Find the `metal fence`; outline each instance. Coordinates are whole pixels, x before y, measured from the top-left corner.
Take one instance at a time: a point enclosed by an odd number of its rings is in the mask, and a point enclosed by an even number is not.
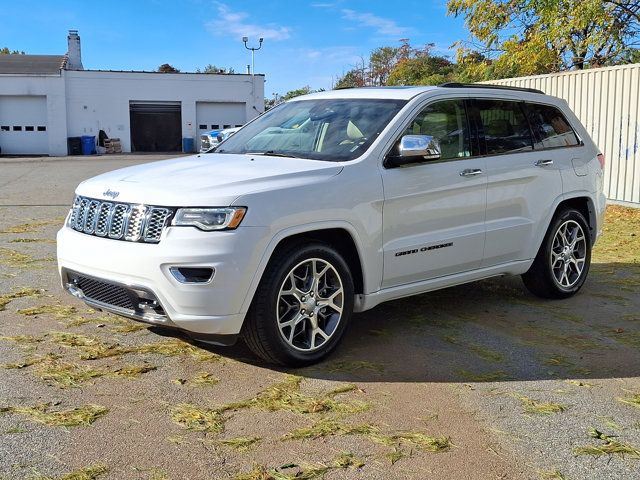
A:
[[[610,200],[640,207],[640,152],[638,146],[639,136],[640,64],[628,65],[551,74],[498,80],[487,83],[540,89],[547,94],[562,98],[567,102],[606,157],[604,192]]]

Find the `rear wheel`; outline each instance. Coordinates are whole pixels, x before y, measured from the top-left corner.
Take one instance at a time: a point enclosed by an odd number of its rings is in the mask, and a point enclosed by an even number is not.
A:
[[[575,209],[565,209],[558,212],[552,222],[531,268],[522,276],[525,286],[535,295],[545,298],[566,298],[573,295],[579,291],[585,281],[589,270],[591,257],[591,241],[589,235],[588,225],[583,215]]]
[[[352,316],[354,291],[352,276],[342,256],[331,245],[319,244],[299,245],[290,250],[282,250],[273,258],[264,274],[245,322],[243,334],[246,343],[255,354],[272,363],[290,366],[303,366],[317,362],[328,355],[337,345],[343,335]]]

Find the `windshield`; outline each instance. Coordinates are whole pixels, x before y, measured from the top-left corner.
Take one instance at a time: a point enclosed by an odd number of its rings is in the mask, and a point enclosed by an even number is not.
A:
[[[364,153],[390,121],[407,102],[403,100],[357,99],[319,99],[296,101],[285,103],[269,111],[255,120],[222,143],[213,153],[259,154],[333,161],[344,161],[354,159]]]

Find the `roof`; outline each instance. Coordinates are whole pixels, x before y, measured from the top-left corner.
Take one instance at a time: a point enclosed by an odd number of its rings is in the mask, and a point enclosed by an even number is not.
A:
[[[58,74],[65,65],[67,60],[66,55],[33,55],[11,54],[8,55],[0,54],[0,74]]]
[[[408,100],[419,94],[433,90],[437,88],[433,86],[387,86],[383,87],[374,87],[348,88],[319,92],[294,98],[293,100],[303,100],[319,98],[360,98],[383,99],[395,99]]]

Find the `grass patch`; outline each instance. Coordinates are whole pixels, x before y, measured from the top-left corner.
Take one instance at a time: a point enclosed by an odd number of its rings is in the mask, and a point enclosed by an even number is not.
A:
[[[326,365],[326,370],[333,373],[340,372],[351,373],[361,371],[365,371],[383,372],[385,368],[383,364],[359,360],[354,360],[352,361],[335,361]]]
[[[29,255],[11,249],[0,247],[0,265],[3,265],[7,267],[24,269],[31,266],[38,261]]]
[[[521,401],[524,413],[528,414],[543,415],[548,415],[556,413],[561,413],[565,411],[566,407],[560,403],[552,402],[543,402],[521,395],[514,394],[515,398]]]
[[[277,468],[269,469],[262,465],[255,465],[251,471],[237,475],[233,480],[312,480],[318,478],[324,478],[330,471],[351,468],[359,469],[364,466],[364,462],[357,458],[352,454],[344,451],[328,464],[323,463],[311,464],[302,464],[290,463]]]
[[[603,455],[614,456],[629,456],[635,458],[640,458],[640,449],[634,446],[620,442],[613,436],[607,435],[594,428],[590,428],[588,431],[588,435],[593,438],[601,441],[601,445],[591,445],[577,448],[574,450],[575,454],[580,455],[603,456]]]
[[[261,441],[261,437],[238,437],[229,439],[225,440],[220,440],[220,444],[242,452],[246,452]]]
[[[401,446],[410,446],[428,452],[437,453],[451,449],[450,439],[444,436],[432,437],[420,432],[405,431],[388,434],[381,433],[379,428],[373,425],[367,424],[349,425],[334,419],[322,419],[308,427],[303,427],[292,431],[284,436],[284,440],[316,439],[331,436],[343,436],[354,435],[363,436],[371,441],[388,446],[394,446],[396,450]]]
[[[462,369],[457,369],[454,373],[465,380],[471,382],[476,382],[480,383],[485,382],[494,382],[503,381],[509,378],[509,376],[506,372],[502,371],[491,372],[485,373],[478,373],[470,372],[466,370]]]
[[[472,352],[481,358],[487,361],[494,362],[498,363],[504,361],[505,357],[501,352],[496,351],[475,343],[462,341],[456,337],[450,335],[445,337],[444,336],[444,340],[454,345],[459,346],[468,350]]]
[[[273,385],[260,392],[256,397],[242,401],[225,405],[218,410],[222,411],[254,408],[266,411],[279,411],[284,410],[302,414],[332,412],[351,414],[364,411],[370,407],[367,403],[358,401],[345,402],[336,400],[335,396],[358,389],[355,385],[346,385],[340,386],[333,390],[316,396],[306,395],[300,391],[301,377],[288,374],[283,381]]]
[[[65,218],[63,217],[57,217],[50,220],[27,223],[14,226],[8,228],[4,230],[0,231],[0,233],[5,234],[16,234],[33,233],[39,231],[43,227],[54,225],[60,225],[64,222]]]
[[[43,291],[41,289],[31,288],[21,288],[11,293],[5,294],[0,295],[0,311],[5,310],[6,306],[12,301],[19,298],[32,297],[37,297],[41,296]]]
[[[622,403],[636,408],[640,408],[640,393],[637,393],[633,394],[629,397],[623,397],[617,398],[618,401]]]
[[[108,409],[103,406],[91,404],[67,410],[50,411],[50,404],[42,404],[31,407],[19,406],[14,406],[0,407],[0,413],[8,412],[22,415],[35,422],[51,426],[72,427],[84,425],[90,425],[99,418],[107,414]]]
[[[547,358],[544,362],[546,365],[568,367],[574,364],[563,355],[558,354],[554,354]]]
[[[36,337],[29,335],[17,335],[15,336],[0,336],[0,340],[9,341],[14,342],[18,344],[32,344],[41,342],[44,339]]]
[[[94,324],[97,326],[108,326],[108,330],[114,333],[129,333],[147,329],[147,325],[142,323],[137,322],[112,315],[100,315],[102,316],[92,317],[78,316],[70,321],[65,323],[65,327],[69,328],[82,326],[88,324]]]
[[[83,384],[100,377],[119,378],[124,378],[131,379],[138,378],[143,374],[156,369],[158,367],[151,365],[133,365],[113,369],[104,367],[93,368],[62,361],[56,359],[41,361],[36,370],[35,375],[48,384],[64,388],[68,388],[79,387]]]
[[[172,420],[187,430],[196,431],[218,433],[224,431],[224,420],[221,413],[214,409],[203,408],[184,403],[172,407],[171,414]]]
[[[551,471],[544,471],[540,472],[540,476],[542,480],[568,480],[568,478],[558,470],[555,470]]]
[[[138,353],[153,353],[165,356],[189,356],[200,361],[217,361],[222,358],[218,355],[179,339],[171,339],[158,342],[140,345],[133,350]]]
[[[10,241],[9,243],[48,243],[55,244],[56,242],[55,240],[51,239],[29,238],[18,238]]]
[[[579,387],[591,388],[595,386],[595,384],[590,383],[572,379],[568,380],[565,380],[565,384],[566,383]]]
[[[56,304],[54,305],[45,305],[17,310],[17,313],[27,316],[49,315],[57,319],[65,319],[70,317],[78,312],[74,306]]]
[[[609,205],[606,210],[605,219],[603,227],[603,234],[596,245],[593,251],[593,261],[599,263],[636,263],[640,262],[640,210],[614,205]]]
[[[199,372],[191,379],[181,379],[181,378],[173,380],[173,382],[179,385],[198,386],[207,386],[219,384],[220,380],[211,374],[207,372]]]
[[[105,465],[100,464],[96,465],[82,468],[63,475],[59,477],[46,477],[40,476],[35,478],[35,480],[95,480],[109,471],[108,467]]]
[[[369,437],[375,434],[379,434],[379,428],[369,424],[351,425],[346,424],[334,419],[321,419],[309,427],[303,427],[292,431],[284,436],[284,440],[307,439],[314,439],[331,436],[363,435]]]

